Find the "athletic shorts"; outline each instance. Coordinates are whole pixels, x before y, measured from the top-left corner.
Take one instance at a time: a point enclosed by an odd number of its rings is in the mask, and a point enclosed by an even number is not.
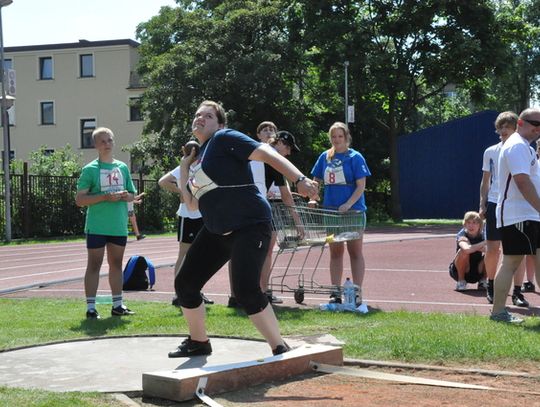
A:
[[[86,234],[86,245],[87,249],[93,249],[102,248],[106,246],[106,244],[111,243],[120,246],[126,246],[127,242],[127,236],[112,236],[92,234]]]
[[[534,221],[524,221],[516,224],[500,228],[501,232],[503,252],[504,255],[535,255],[538,248],[540,248],[540,222]]]
[[[469,272],[465,274],[465,282],[472,284],[479,282],[484,276],[479,271],[479,266],[480,262],[471,258],[470,264],[470,268]],[[458,274],[457,269],[454,262],[452,261],[449,266],[449,273],[450,277],[456,281],[458,281]],[[480,256],[480,260],[482,260],[484,256]]]
[[[497,204],[492,202],[488,202],[486,210],[486,231],[485,236],[486,234],[486,240],[493,241],[501,241],[501,234],[500,229],[497,228],[496,212],[496,208]]]
[[[203,222],[202,218],[193,219],[186,217],[178,217],[178,225],[177,240],[182,243],[186,243],[191,244],[194,240],[202,226],[203,226]]]

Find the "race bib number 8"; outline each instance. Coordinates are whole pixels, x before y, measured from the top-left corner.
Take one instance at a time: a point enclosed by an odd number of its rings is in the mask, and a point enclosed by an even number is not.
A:
[[[331,165],[326,168],[324,176],[324,180],[325,184],[329,185],[334,184],[346,184],[346,181],[341,160],[334,160]]]

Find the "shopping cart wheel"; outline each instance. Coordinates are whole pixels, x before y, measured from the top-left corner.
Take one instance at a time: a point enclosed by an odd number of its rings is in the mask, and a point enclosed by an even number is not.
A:
[[[302,289],[298,289],[294,291],[294,298],[297,304],[302,304],[304,300],[304,290]]]

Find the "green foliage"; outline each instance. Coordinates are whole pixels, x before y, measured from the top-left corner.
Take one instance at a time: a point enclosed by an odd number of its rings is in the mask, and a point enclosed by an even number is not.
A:
[[[55,149],[55,151],[51,153],[46,153],[47,146],[43,145],[36,151],[30,153],[29,156],[31,162],[30,173],[38,175],[57,176],[75,176],[79,174],[82,168],[81,161],[82,153],[76,153],[68,143],[64,148]]]
[[[176,8],[164,7],[159,14],[138,27],[141,56],[140,72],[148,86],[144,96],[144,107],[147,113],[146,136],[134,146],[133,153],[149,162],[147,170],[158,167],[162,173],[174,167],[181,147],[189,138],[191,118],[199,102],[207,98],[222,102],[229,112],[230,126],[252,135],[259,121],[272,120],[295,135],[304,150],[293,159],[307,173],[317,156],[328,145],[323,135],[334,121],[343,120],[344,62],[349,61],[349,104],[355,104],[356,122],[351,126],[354,138],[353,146],[364,154],[373,174],[368,183],[368,188],[377,189],[383,180],[389,180],[393,218],[400,219],[398,176],[397,138],[401,134],[430,126],[480,110],[521,110],[540,87],[539,26],[540,0],[484,0],[472,2],[457,0],[410,2],[394,0],[353,1],[269,0],[179,1]],[[456,97],[446,97],[442,92],[450,84],[457,86]]]

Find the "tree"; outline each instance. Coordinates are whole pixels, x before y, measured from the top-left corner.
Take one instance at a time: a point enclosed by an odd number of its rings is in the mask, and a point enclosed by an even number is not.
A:
[[[306,167],[326,144],[325,133],[331,123],[343,117],[343,61],[349,61],[350,99],[359,113],[353,126],[354,144],[364,146],[370,167],[385,191],[389,188],[384,179],[389,176],[393,219],[401,219],[397,146],[399,135],[419,126],[426,117],[435,118],[424,113],[428,102],[440,100],[446,104],[439,115],[441,119],[466,110],[466,104],[440,99],[441,91],[450,83],[466,88],[472,100],[488,86],[485,78],[501,69],[503,50],[500,28],[495,20],[493,3],[488,0],[469,2],[461,0],[373,0],[365,1],[343,0],[258,0],[178,1],[178,8],[162,8],[160,14],[138,27],[141,61],[140,71],[148,87],[144,97],[144,107],[147,113],[146,137],[135,146],[134,152],[157,159],[167,168],[176,165],[179,148],[190,136],[191,116],[199,102],[205,98],[221,101],[230,113],[230,126],[251,134],[258,122],[270,119],[299,137],[302,146],[315,146],[302,154]]]
[[[270,119],[293,132],[303,108],[294,94],[296,81],[301,72],[297,63],[303,52],[295,46],[286,25],[288,9],[285,1],[244,1],[228,0],[216,2],[205,1],[191,2],[179,2],[179,8],[162,8],[160,14],[138,27],[137,36],[141,42],[140,51],[141,55],[140,72],[148,87],[143,98],[144,108],[148,115],[145,131],[147,136],[134,147],[137,154],[146,156],[159,157],[170,167],[178,154],[180,146],[190,138],[192,116],[198,104],[204,99],[212,99],[222,102],[229,114],[229,125],[252,135],[258,123]]]
[[[485,87],[486,98],[490,104],[498,106],[500,110],[513,110],[519,113],[529,106],[532,98],[538,99],[540,95],[540,0],[503,0],[495,2],[497,22],[502,31],[503,48],[504,53],[502,57],[503,65],[489,77]]]
[[[45,145],[41,146],[38,150],[29,153],[30,165],[29,173],[36,175],[59,176],[75,176],[79,174],[82,168],[81,161],[82,153],[76,153],[68,143],[64,148],[57,149],[52,152],[48,152],[49,148]],[[22,160],[13,160],[10,165],[14,173],[21,173],[23,166]]]

